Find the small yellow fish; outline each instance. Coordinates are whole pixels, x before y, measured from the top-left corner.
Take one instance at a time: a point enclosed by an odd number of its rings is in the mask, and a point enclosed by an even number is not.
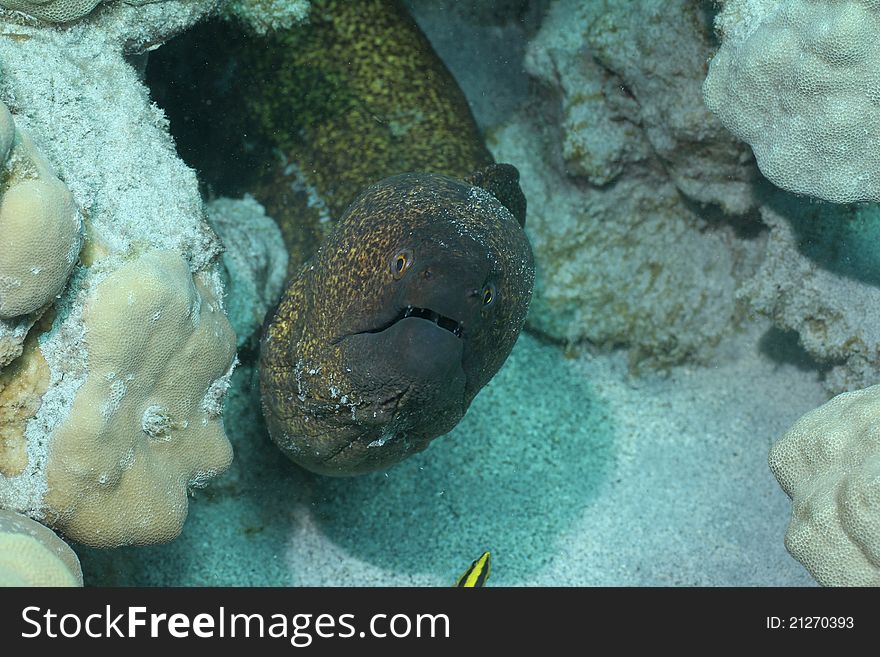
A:
[[[490,552],[486,551],[476,560],[471,565],[462,575],[458,580],[455,587],[483,587],[490,574]]]

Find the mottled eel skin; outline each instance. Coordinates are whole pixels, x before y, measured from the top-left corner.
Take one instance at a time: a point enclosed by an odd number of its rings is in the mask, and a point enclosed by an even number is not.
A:
[[[476,394],[503,365],[523,325],[532,288],[533,266],[530,248],[520,225],[506,207],[484,189],[438,174],[410,173],[388,178],[367,189],[348,209],[333,234],[290,283],[265,332],[261,352],[261,382],[264,414],[273,439],[294,461],[315,472],[332,475],[350,475],[383,468],[425,448],[432,439],[451,430],[462,417]]]
[[[450,431],[461,418],[476,394],[502,366],[523,325],[534,281],[532,254],[524,233],[525,204],[515,167],[493,164],[460,89],[405,9],[395,0],[314,0],[308,24],[261,38],[238,36],[229,26],[204,27],[203,44],[223,43],[226,61],[204,57],[198,45],[171,45],[158,51],[158,66],[172,82],[167,93],[177,95],[178,119],[170,110],[172,124],[196,126],[190,137],[176,134],[180,149],[216,189],[231,181],[255,195],[281,227],[291,256],[291,279],[276,309],[268,316],[259,352],[263,411],[272,438],[294,462],[317,473],[342,476],[384,468],[426,447],[432,439]],[[178,76],[188,66],[190,79],[217,80],[214,87],[187,98],[194,86]],[[269,162],[229,171],[228,162]],[[201,154],[219,151],[227,156],[212,159]]]

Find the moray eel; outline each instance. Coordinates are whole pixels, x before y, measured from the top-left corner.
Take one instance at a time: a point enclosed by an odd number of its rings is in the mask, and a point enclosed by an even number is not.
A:
[[[514,166],[494,164],[459,88],[411,17],[397,0],[312,0],[308,24],[258,37],[219,23],[204,25],[154,53],[147,73],[155,94],[169,115],[179,151],[213,190],[227,194],[252,193],[280,225],[290,256],[290,281],[281,301],[267,319],[260,347],[260,378],[263,409],[271,437],[293,461],[314,472],[329,475],[352,475],[383,468],[425,448],[432,439],[454,428],[477,393],[501,367],[521,330],[531,295],[534,273],[531,251],[522,228],[527,208]]]
[[[426,448],[432,439],[449,431],[460,421],[477,392],[494,376],[510,352],[524,322],[533,284],[533,257],[521,225],[505,205],[482,188],[440,174],[410,173],[387,178],[365,190],[349,207],[332,234],[315,255],[290,282],[276,311],[270,318],[262,342],[260,370],[263,410],[272,438],[292,460],[314,472],[329,475],[351,475],[384,468]]]

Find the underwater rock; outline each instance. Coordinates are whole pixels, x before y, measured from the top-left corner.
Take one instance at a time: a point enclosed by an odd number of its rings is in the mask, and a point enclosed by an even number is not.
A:
[[[217,265],[221,244],[207,224],[195,174],[177,157],[163,113],[152,104],[136,70],[125,58],[152,47],[218,8],[215,0],[169,1],[139,5],[111,2],[85,19],[58,27],[36,26],[26,19],[0,32],[0,97],[15,117],[16,128],[27,134],[72,195],[85,220],[86,244],[65,288],[54,305],[51,325],[41,326],[38,346],[2,367],[4,391],[20,391],[23,396],[2,411],[14,415],[17,428],[4,453],[8,466],[0,476],[0,507],[15,510],[64,528],[82,541],[101,546],[174,539],[186,514],[186,488],[202,484],[228,464],[229,448],[218,417],[236,341],[219,306],[222,290]],[[201,353],[177,352],[183,362],[165,361],[161,349],[136,345],[136,338],[162,310],[138,303],[109,322],[106,332],[90,329],[87,307],[111,302],[95,298],[121,277],[150,282],[158,252],[173,254],[176,275],[192,312],[182,322],[161,318],[163,341],[183,351],[198,323],[205,319],[202,331],[213,327],[210,340],[201,342]],[[166,413],[142,394],[144,384],[159,389],[178,386],[178,378],[203,364],[213,366],[203,390],[192,394],[210,421],[207,426],[224,456],[184,439],[200,433],[193,425],[188,433],[181,424],[201,422],[202,418],[178,417],[184,405],[173,394]],[[148,450],[120,448],[119,444],[160,444],[166,435],[164,418],[169,418],[182,441],[162,459],[153,462]],[[83,466],[77,473],[58,474],[67,457]],[[100,363],[119,363],[102,372],[115,380],[95,381]],[[9,328],[0,329],[0,349],[8,349]],[[113,506],[124,496],[127,512],[118,514]],[[12,329],[13,335],[37,319],[29,314],[27,322]],[[119,474],[113,467],[132,473],[139,484]],[[76,440],[61,440],[70,431],[78,434]],[[193,276],[198,280],[199,292],[193,296]],[[152,468],[156,477],[141,476]]]
[[[770,230],[760,267],[737,293],[756,310],[770,317],[777,327],[798,332],[801,345],[817,362],[831,367],[823,383],[832,394],[866,387],[880,379],[880,366],[876,357],[880,351],[880,265],[875,246],[880,238],[880,213],[875,206],[848,206],[811,203],[801,199],[781,195],[761,208],[761,217]]]
[[[12,320],[0,320],[0,370],[21,355],[24,342],[32,326],[40,318],[42,310],[32,314],[18,317]]]
[[[604,187],[621,176],[632,177],[642,171],[673,183],[689,200],[719,205],[727,214],[742,215],[757,204],[752,184],[758,177],[751,155],[704,106],[701,89],[707,58],[712,54],[711,29],[698,2],[655,0],[643,0],[637,3],[610,3],[602,1],[564,0],[553,5],[537,36],[528,44],[525,68],[558,98],[561,108],[562,152],[568,174],[585,177],[593,186]]]
[[[716,20],[723,44],[712,59],[704,86],[705,102],[733,134],[751,145],[762,173],[780,188],[838,203],[880,200],[880,154],[875,146],[880,136],[880,110],[877,105],[877,89],[880,82],[880,44],[875,37],[880,29],[880,9],[875,3],[861,0],[726,0]]]
[[[225,16],[241,21],[258,34],[265,34],[270,31],[287,29],[308,19],[310,5],[308,0],[228,0],[222,8]]]
[[[262,343],[260,369],[264,414],[272,438],[292,460],[311,471],[331,475],[353,475],[384,468],[426,448],[432,439],[450,431],[464,415],[475,395],[496,373],[509,354],[524,322],[532,290],[533,270],[531,251],[519,222],[501,202],[483,189],[441,175],[412,173],[388,178],[370,187],[352,203],[329,238],[288,285],[275,313],[269,318]]]
[[[20,353],[8,366],[0,366],[0,476],[12,477],[23,473],[28,463],[26,431],[28,422],[35,417],[40,407],[42,398],[49,386],[50,376],[49,368],[37,344],[39,330],[35,329],[29,333]],[[44,331],[50,327],[51,322],[45,322]]]
[[[866,389],[842,394],[802,417],[770,450],[769,464],[779,483],[792,500],[792,516],[785,538],[786,548],[811,574],[819,583],[828,586],[880,586],[880,485],[877,480],[880,469],[880,443],[878,439],[877,420],[880,415],[880,385]]]
[[[700,88],[711,31],[694,3],[618,3],[565,1],[554,4],[527,52],[526,67],[541,83],[528,107],[490,134],[489,145],[496,159],[513,163],[521,170],[521,184],[531,206],[527,232],[534,247],[537,273],[535,296],[526,326],[565,344],[585,340],[607,347],[629,347],[632,363],[662,367],[686,360],[705,360],[712,348],[740,319],[734,290],[755,268],[761,244],[739,237],[729,218],[731,213],[743,224],[753,221],[747,213],[757,202],[753,184],[758,175],[748,153],[703,106]]]
[[[236,335],[239,348],[246,344],[252,336],[258,333],[269,309],[277,303],[285,282],[288,257],[280,230],[275,222],[265,214],[265,209],[252,197],[246,196],[242,199],[219,198],[206,203],[206,209],[209,223],[219,235],[225,247],[222,259],[226,276],[226,310]]]
[[[520,170],[523,190],[531,204],[527,229],[536,259],[536,286],[527,327],[567,344],[583,340],[607,347],[628,347],[632,364],[662,367],[680,361],[705,359],[711,347],[734,325],[738,315],[735,297],[738,276],[754,269],[754,253],[734,239],[731,230],[713,227],[691,211],[669,181],[647,187],[642,179],[621,178],[609,189],[595,189],[566,178],[553,164],[558,147],[555,137],[525,113],[493,135],[492,149],[497,158],[514,163]]]

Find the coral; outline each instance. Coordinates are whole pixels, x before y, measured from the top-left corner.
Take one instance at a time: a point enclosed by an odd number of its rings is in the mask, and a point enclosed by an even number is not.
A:
[[[289,28],[293,25],[307,20],[309,10],[309,0],[230,0],[224,7],[224,11],[227,16],[236,18],[242,21],[258,34],[264,34],[270,31]]]
[[[0,369],[0,474],[9,477],[21,474],[27,466],[27,444],[25,436],[27,422],[34,417],[39,409],[42,397],[48,388],[50,377],[48,367],[37,345],[37,332],[33,331],[29,336],[24,346],[23,353],[8,367]]]
[[[0,246],[0,320],[7,320],[34,312],[50,302],[62,289],[77,259],[82,242],[81,221],[67,186],[55,177],[46,162],[26,136],[15,132],[11,114],[0,104],[0,154],[6,154],[3,182],[0,187],[0,233],[4,236]]]
[[[27,517],[11,511],[0,509],[0,586],[63,586],[70,587],[83,585],[82,571],[77,556],[69,546],[49,529]]]
[[[67,187],[87,222],[87,238],[79,261],[54,305],[51,325],[42,326],[37,346],[11,363],[39,312],[0,322],[0,357],[4,362],[4,411],[15,423],[4,439],[4,458],[16,464],[0,476],[0,506],[54,524],[79,540],[99,546],[172,539],[186,514],[186,486],[201,485],[228,463],[230,452],[219,417],[235,340],[217,300],[223,294],[218,264],[221,245],[207,223],[195,173],[179,160],[162,111],[155,106],[128,56],[151,48],[218,8],[219,0],[167,0],[151,3],[111,2],[85,20],[50,29],[25,19],[0,35],[0,98],[15,116],[16,135],[28,137]],[[111,291],[127,284],[145,303],[129,309]],[[9,131],[6,119],[0,121],[0,147]],[[41,395],[39,383],[46,371],[49,385]],[[168,359],[155,341],[171,345]],[[150,347],[157,362],[142,363]],[[118,313],[97,318],[95,308]],[[162,395],[149,398],[145,386]],[[10,163],[19,149],[13,144]]]
[[[220,420],[218,400],[225,391],[235,352],[235,336],[224,314],[208,289],[191,275],[185,260],[172,252],[149,252],[120,268],[98,284],[86,302],[83,314],[89,374],[73,401],[69,419],[54,432],[47,468],[48,490],[46,497],[49,518],[68,536],[89,545],[112,546],[168,541],[180,532],[187,510],[187,488],[200,485],[229,466],[232,454]]]
[[[771,449],[769,460],[771,469],[782,487],[792,500],[792,515],[785,539],[786,548],[822,585],[880,585],[880,431],[876,422],[880,413],[880,385],[861,390],[842,394],[802,417]]]
[[[224,245],[223,263],[228,279],[226,287],[226,308],[240,347],[259,330],[269,309],[280,297],[285,278],[288,257],[280,230],[273,220],[266,215],[263,208],[253,197],[247,196],[240,200],[223,198],[212,201],[206,205],[209,222],[219,235]]]
[[[797,331],[802,345],[812,357],[831,368],[823,382],[833,394],[865,387],[877,381],[880,376],[880,282],[880,261],[875,246],[880,238],[880,213],[875,206],[842,206],[801,202],[797,199],[783,197],[761,208],[761,217],[770,230],[760,268],[738,291],[740,298],[747,299],[752,308],[770,317],[779,328]]]
[[[43,310],[36,313],[7,320],[0,319],[0,370],[20,356],[23,349],[23,344],[31,327],[39,318]]]
[[[880,44],[875,37],[880,29],[880,6],[868,0],[726,0],[716,22],[724,42],[712,60],[704,86],[705,103],[733,134],[751,145],[762,173],[772,182],[783,189],[839,203],[880,200],[880,155],[874,145],[880,138],[880,113],[877,90],[880,79]]]
[[[69,23],[89,15],[103,0],[0,0],[0,8],[21,13],[50,23]],[[117,0],[133,6],[169,1],[167,0]],[[197,4],[198,0],[194,2],[190,0],[192,4]]]
[[[534,145],[548,142],[538,128],[521,119],[496,133],[493,152],[500,160],[514,163],[520,170],[523,190],[529,200],[529,215],[526,228],[537,262],[535,294],[527,321],[529,328],[569,343],[585,339],[600,345],[630,347],[634,363],[643,361],[660,366],[690,358],[700,358],[707,346],[715,343],[729,327],[735,318],[735,256],[724,233],[698,232],[699,218],[683,205],[671,183],[646,189],[638,180],[621,180],[609,191],[585,189],[571,183],[559,185],[560,177],[547,162],[553,158]]]
[[[72,198],[66,186],[59,181],[34,180],[21,182],[7,190],[0,205],[0,229],[5,237],[0,247],[0,318],[7,319],[33,312],[51,301],[63,287],[76,261],[81,244],[80,219],[73,206]]]
[[[517,165],[529,207],[526,229],[535,252],[537,266],[535,295],[527,321],[530,328],[565,342],[584,340],[603,345],[630,347],[633,360],[661,366],[688,359],[701,359],[738,318],[734,293],[739,281],[753,270],[757,250],[752,243],[738,241],[733,231],[692,201],[716,204],[729,213],[745,213],[755,205],[752,181],[758,175],[747,153],[704,108],[700,94],[701,70],[709,49],[707,33],[688,3],[640,2],[637,4],[565,1],[554,4],[527,52],[526,68],[544,84],[530,108],[490,135],[489,145],[496,159]],[[561,135],[547,118],[559,105],[563,114]]]
[[[62,23],[80,18],[89,14],[102,0],[0,0],[0,7],[12,10],[16,10],[49,22]]]

